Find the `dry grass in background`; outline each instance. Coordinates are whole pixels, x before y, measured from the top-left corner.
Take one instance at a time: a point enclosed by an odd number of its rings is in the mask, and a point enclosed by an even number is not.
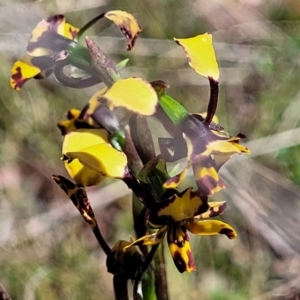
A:
[[[160,79],[167,81],[171,86],[169,93],[195,112],[205,111],[208,99],[208,84],[188,67],[182,50],[172,41],[172,37],[187,37],[205,32],[212,32],[221,72],[221,96],[217,113],[221,124],[233,134],[241,132],[247,135],[247,143],[252,151],[251,157],[238,157],[224,167],[221,173],[230,188],[216,197],[227,200],[228,208],[223,218],[237,229],[239,237],[231,242],[224,237],[193,239],[192,246],[196,256],[198,271],[192,274],[178,274],[169,256],[167,265],[171,299],[231,299],[299,299],[300,291],[300,245],[299,204],[300,164],[299,154],[300,68],[300,5],[298,0],[282,1],[251,0],[243,1],[202,0],[190,1],[163,0],[131,1],[104,0],[50,1],[18,1],[0,0],[0,141],[0,281],[13,299],[33,300],[72,299],[112,299],[111,275],[106,273],[105,258],[93,237],[72,204],[50,179],[52,173],[64,173],[60,158],[61,138],[55,125],[70,107],[81,108],[98,87],[78,91],[59,86],[54,80],[29,81],[19,93],[9,88],[10,69],[15,59],[24,53],[31,30],[41,18],[58,13],[64,13],[70,22],[79,26],[106,9],[124,9],[134,14],[144,29],[132,53],[127,53],[124,41],[115,29],[98,23],[88,34],[116,61],[129,56],[130,62],[123,75],[141,76],[149,80]],[[131,233],[130,192],[122,183],[107,180],[105,186],[89,191],[101,229],[110,243],[119,238],[126,239]]]

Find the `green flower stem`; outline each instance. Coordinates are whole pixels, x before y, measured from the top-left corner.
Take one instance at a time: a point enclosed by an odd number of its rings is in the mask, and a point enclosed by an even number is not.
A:
[[[175,125],[177,125],[181,123],[189,114],[188,110],[176,100],[170,96],[164,93],[164,94],[159,95],[158,100],[160,105],[166,114]]]

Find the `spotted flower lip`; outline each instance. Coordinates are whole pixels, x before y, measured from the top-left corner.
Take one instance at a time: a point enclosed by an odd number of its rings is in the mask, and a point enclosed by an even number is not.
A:
[[[174,218],[174,214],[180,209],[182,213],[189,211],[191,209],[190,204],[186,198],[185,192],[178,198],[176,202],[177,211],[174,206],[172,209],[172,200],[169,204],[169,212],[173,219],[165,219],[165,223],[157,226],[158,230],[154,233],[146,235],[133,242],[129,245],[124,247],[123,250],[126,251],[131,247],[135,245],[143,245],[152,246],[163,242],[165,236],[167,235],[167,240],[170,252],[176,267],[180,273],[195,271],[196,267],[189,240],[189,236],[188,232],[201,236],[208,236],[222,234],[226,235],[230,239],[234,239],[237,235],[236,231],[228,224],[218,220],[203,220],[205,219],[217,216],[223,213],[226,207],[226,202],[208,202],[205,211],[198,215],[192,215],[192,217],[180,218],[178,219]],[[163,208],[161,211],[164,214],[168,214],[167,210]],[[180,198],[183,201],[179,201]]]
[[[59,57],[59,54],[63,52],[70,44],[74,40],[79,29],[68,23],[63,15],[54,15],[39,22],[32,32],[27,48],[27,53],[24,57],[17,61],[16,61],[11,70],[12,76],[11,74],[10,83],[11,87],[19,91],[23,85],[31,78],[39,79],[48,77],[51,74],[56,63],[55,58]]]

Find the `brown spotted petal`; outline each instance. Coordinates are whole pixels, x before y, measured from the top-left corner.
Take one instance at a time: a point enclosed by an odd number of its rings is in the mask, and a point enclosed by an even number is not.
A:
[[[76,131],[77,130],[76,121],[78,118],[81,112],[80,110],[74,109],[70,109],[67,114],[67,120],[60,121],[57,125],[61,132],[61,133],[63,136],[72,131]]]
[[[23,85],[30,79],[36,76],[41,72],[40,68],[34,66],[29,63],[25,62],[21,60],[17,60],[14,64],[11,70],[10,85],[13,89],[18,90],[20,90]]]
[[[11,70],[10,85],[13,89],[20,90],[23,85],[31,78],[40,79],[48,77],[52,72],[52,67],[54,66],[54,62],[51,58],[47,57],[30,57],[29,55],[25,55],[24,57],[19,60],[15,62]]]
[[[209,207],[207,211],[195,217],[194,216],[194,220],[198,220],[210,218],[218,216],[224,212],[226,208],[226,201],[223,201],[219,202],[208,202],[208,205]]]
[[[177,268],[180,273],[187,272],[195,271],[196,269],[194,258],[191,249],[189,240],[189,236],[185,228],[177,223],[173,223],[170,227],[168,231],[167,238],[169,249],[174,262]]]
[[[207,202],[207,197],[200,198],[197,192],[192,191],[192,188],[189,188],[184,191],[180,193],[176,193],[158,206],[160,207],[156,209],[151,209],[149,217],[149,225],[153,226],[165,224],[167,223],[178,222],[189,219],[204,212],[208,209]]]
[[[188,230],[192,233],[201,236],[208,236],[222,234],[226,235],[229,239],[237,238],[237,234],[235,230],[228,224],[218,220],[203,220],[205,221],[199,220],[194,220],[190,222],[187,222],[185,226],[187,230]]]
[[[213,159],[209,156],[208,158],[198,163],[193,164],[194,177],[199,191],[199,194],[203,196],[211,196],[223,189],[227,187],[226,186],[222,179],[220,177],[218,173],[218,169]]]
[[[99,128],[99,126],[90,116],[86,118],[83,119],[82,117],[83,116],[86,109],[85,107],[82,111],[73,108],[68,111],[67,115],[67,119],[65,120],[60,121],[57,125],[61,132],[63,136],[70,132],[85,128],[85,129],[98,128]]]
[[[134,46],[136,38],[137,38],[138,34],[142,31],[141,27],[135,18],[130,14],[124,11],[119,10],[115,10],[113,11],[108,11],[105,15],[106,18],[114,22],[120,29],[123,35],[126,37],[127,41],[127,50],[132,50]]]
[[[83,218],[91,227],[93,229],[97,226],[97,222],[95,218],[94,213],[87,196],[86,192],[84,188],[78,186],[69,180],[64,177],[60,175],[52,175],[52,179],[58,184],[71,200],[82,216]]]
[[[70,35],[64,36],[66,35],[65,28],[66,24],[65,21],[65,17],[62,15],[54,15],[39,22],[37,26],[33,29],[27,48],[27,54],[35,57],[52,55],[54,53],[67,49],[69,45],[72,40],[69,39]]]

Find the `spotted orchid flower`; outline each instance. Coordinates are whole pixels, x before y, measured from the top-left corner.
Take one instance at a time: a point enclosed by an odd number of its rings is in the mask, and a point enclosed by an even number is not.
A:
[[[134,47],[135,40],[141,29],[135,18],[129,13],[122,11],[109,11],[96,17],[80,29],[68,23],[63,15],[56,15],[46,18],[39,22],[33,30],[27,46],[27,54],[13,65],[11,71],[10,86],[18,91],[30,78],[41,79],[48,77],[52,72],[59,83],[74,88],[82,88],[94,85],[102,81],[92,66],[90,56],[86,47],[81,46],[78,42],[83,33],[97,21],[104,17],[118,25],[121,31],[127,37],[127,49],[130,50]],[[68,66],[72,66],[71,72],[71,76],[67,75],[64,69]]]
[[[238,143],[244,136],[241,134],[233,137],[226,133],[221,126],[212,121],[217,107],[219,79],[219,71],[212,43],[212,36],[208,34],[204,34],[192,38],[184,39],[175,39],[176,42],[183,47],[188,58],[189,65],[199,74],[209,79],[211,94],[207,112],[205,117],[197,114],[192,114],[188,112],[186,108],[170,96],[165,93],[165,86],[159,83],[159,88],[156,88],[159,97],[160,111],[156,114],[173,137],[171,138],[160,138],[159,143],[162,156],[168,161],[174,161],[187,156],[188,162],[184,170],[172,178],[168,179],[165,183],[164,188],[176,188],[184,178],[189,168],[192,165],[199,192],[202,196],[210,196],[222,189],[225,188],[225,184],[219,176],[218,172],[221,167],[233,154],[250,153],[249,149]]]
[[[160,208],[155,211],[151,210],[148,215],[148,225],[159,229],[154,233],[143,236],[124,248],[124,252],[134,245],[141,245],[152,246],[163,242],[165,236],[167,235],[167,240],[170,252],[174,262],[179,272],[188,272],[195,271],[196,267],[189,240],[189,232],[201,236],[206,236],[222,234],[226,235],[230,239],[234,239],[237,235],[234,229],[228,224],[218,220],[204,220],[219,215],[226,209],[226,202],[209,202],[207,203],[200,198],[196,191],[194,193],[190,187],[182,193],[176,194],[167,201],[162,203]]]
[[[32,78],[39,79],[48,77],[52,73],[56,63],[56,59],[61,55],[63,55],[63,51],[67,49],[78,33],[79,29],[68,23],[63,15],[54,15],[41,21],[33,30],[27,47],[27,54],[22,58],[16,62],[12,68],[10,82],[11,87],[19,91],[25,82]]]

